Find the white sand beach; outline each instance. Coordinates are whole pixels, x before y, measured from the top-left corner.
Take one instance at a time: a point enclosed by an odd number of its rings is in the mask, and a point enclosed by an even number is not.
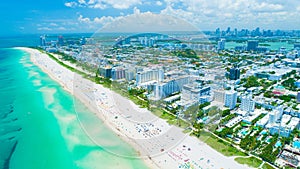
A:
[[[17,48],[23,50],[30,54],[31,61],[38,66],[52,78],[58,82],[63,88],[72,94],[85,104],[92,111],[101,119],[103,120],[105,124],[125,141],[131,145],[138,152],[140,156],[150,168],[196,168],[237,169],[250,168],[247,166],[239,164],[231,157],[227,157],[221,154],[196,138],[183,133],[182,129],[170,125],[164,120],[157,117],[147,110],[140,108],[131,101],[108,89],[100,85],[87,80],[62,66],[45,54],[34,49],[21,47],[23,48]],[[85,124],[82,124],[90,138],[98,145],[104,144],[103,139],[97,137],[97,126],[93,126],[94,129],[85,128]],[[112,152],[118,155],[126,157],[127,155],[120,152]]]

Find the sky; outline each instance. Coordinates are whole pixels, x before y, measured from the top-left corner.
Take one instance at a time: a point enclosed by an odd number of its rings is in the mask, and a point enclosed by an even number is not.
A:
[[[25,0],[11,1],[5,0],[0,2],[0,18],[1,24],[0,31],[0,35],[43,33],[74,33],[87,32],[91,33],[102,29],[109,30],[116,27],[114,25],[119,25],[118,29],[127,30],[133,29],[137,26],[132,23],[136,20],[140,22],[135,24],[148,26],[152,23],[160,23],[162,27],[169,24],[178,27],[188,25],[201,31],[208,30],[214,30],[219,27],[223,30],[228,27],[242,29],[242,28],[253,29],[257,28],[274,30],[278,29],[289,30],[300,29],[300,0],[151,0],[153,1],[145,0]],[[170,19],[169,16],[177,18],[178,21]]]

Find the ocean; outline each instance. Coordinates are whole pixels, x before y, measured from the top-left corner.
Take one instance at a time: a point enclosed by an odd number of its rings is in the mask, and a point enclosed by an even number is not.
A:
[[[69,169],[73,168],[92,169],[120,168],[124,169],[129,168],[136,168],[138,169],[147,168],[142,159],[121,157],[112,153],[110,149],[132,155],[138,153],[109,129],[102,125],[102,121],[95,118],[94,114],[87,109],[81,102],[76,99],[30,61],[29,54],[20,50],[9,48],[0,48],[0,168],[7,169]],[[116,144],[114,146],[96,145],[83,130],[77,117],[76,111],[81,111],[81,120],[88,120],[90,125],[102,127],[103,135],[103,139],[108,141],[113,140]],[[35,45],[29,42],[27,46]],[[5,46],[1,40],[1,47]],[[9,47],[14,46],[11,41]],[[76,104],[76,109],[73,105]]]

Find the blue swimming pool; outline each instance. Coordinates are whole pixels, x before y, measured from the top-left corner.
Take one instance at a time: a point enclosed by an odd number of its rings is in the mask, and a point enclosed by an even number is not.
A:
[[[293,143],[293,147],[300,149],[300,141],[294,141]]]
[[[275,145],[276,148],[281,146],[282,145],[280,141],[277,141]]]
[[[201,119],[205,122],[208,118],[208,116],[204,117]]]
[[[263,130],[260,134],[264,135],[267,134],[267,131]]]
[[[242,129],[240,133],[245,136],[245,135],[249,134],[248,133],[247,129]]]

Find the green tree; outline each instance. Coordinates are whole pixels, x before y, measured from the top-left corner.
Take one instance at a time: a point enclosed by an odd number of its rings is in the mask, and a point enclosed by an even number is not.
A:
[[[267,91],[262,95],[265,97],[269,98],[273,97],[273,93],[271,91]]]
[[[258,81],[258,78],[254,76],[249,76],[246,80],[246,82],[244,86],[244,87],[248,88],[253,87],[258,87],[260,85]]]
[[[231,128],[225,127],[222,129],[223,130],[217,133],[220,137],[224,138],[228,135],[234,134],[233,133],[233,129]]]
[[[230,109],[225,109],[227,110],[223,110],[222,113],[222,117],[224,117],[230,114]]]
[[[190,118],[192,124],[193,124],[197,121],[196,120],[199,110],[199,108],[197,104],[195,104],[193,105],[188,108],[187,109],[187,110],[183,112],[184,116],[184,117],[189,119]]]
[[[199,105],[199,109],[201,109],[205,107],[210,105],[210,102],[206,102],[204,103]]]
[[[296,86],[295,87],[295,82],[296,82],[294,78],[290,78],[288,79],[283,81],[282,84],[283,86],[292,90],[295,90]]]

